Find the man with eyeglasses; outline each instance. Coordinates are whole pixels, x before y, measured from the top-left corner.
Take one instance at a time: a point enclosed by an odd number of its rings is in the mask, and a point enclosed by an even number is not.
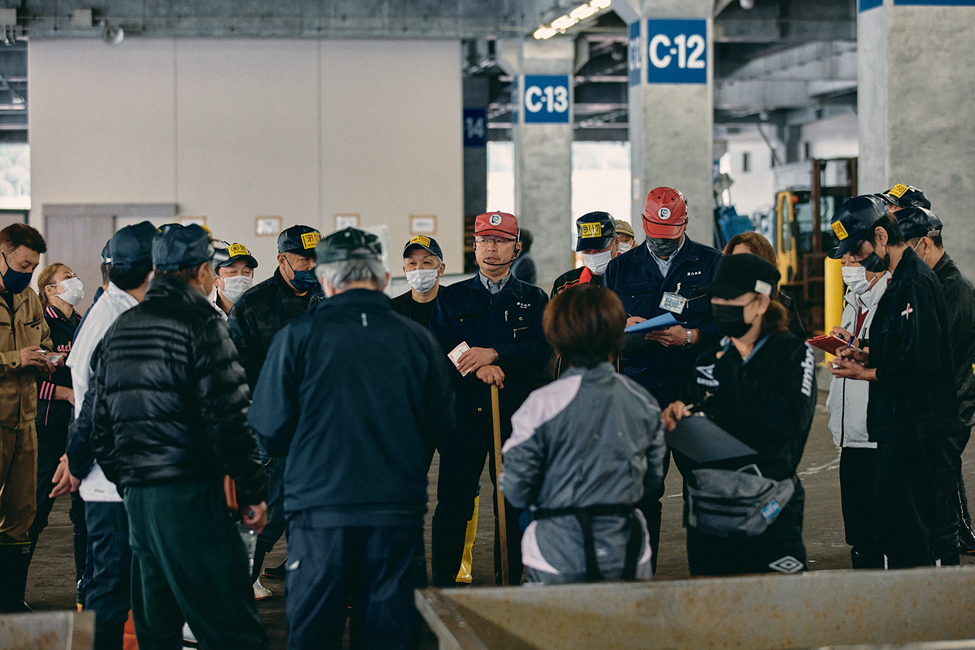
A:
[[[445,270],[442,249],[434,238],[423,235],[417,235],[408,242],[403,251],[404,260],[403,269],[406,275],[406,280],[411,290],[391,300],[393,310],[428,329],[436,298],[440,288],[440,280]]]
[[[305,225],[296,225],[282,231],[277,240],[277,267],[272,277],[254,286],[241,296],[231,309],[228,319],[228,327],[239,354],[239,360],[245,371],[250,389],[253,394],[268,352],[275,335],[289,323],[302,315],[313,305],[325,298],[314,272],[316,263],[315,248],[321,238],[320,231]],[[261,457],[268,475],[267,524],[259,536],[254,561],[253,577],[255,597],[262,600],[272,594],[259,583],[264,558],[284,533],[283,480],[287,457],[273,457],[260,447]],[[284,578],[283,564],[264,573],[271,577]]]
[[[441,288],[429,327],[445,354],[470,347],[454,359],[458,372],[452,373],[457,429],[441,443],[438,485],[438,502],[433,521],[432,561],[434,586],[454,586],[461,563],[467,525],[472,516],[485,456],[489,456],[492,482],[498,481],[494,465],[491,384],[500,387],[501,438],[505,441],[511,434],[511,417],[532,391],[534,374],[542,370],[552,351],[543,334],[542,317],[548,298],[543,290],[516,279],[509,270],[521,250],[517,217],[509,213],[491,212],[476,216],[474,252],[479,271],[472,279]],[[520,584],[522,571],[519,511],[506,502],[507,546],[510,584]],[[500,541],[495,534],[495,580],[500,584]]]

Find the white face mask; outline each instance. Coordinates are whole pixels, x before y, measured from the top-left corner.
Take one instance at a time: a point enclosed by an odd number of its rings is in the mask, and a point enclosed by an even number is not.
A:
[[[434,287],[438,280],[438,269],[422,269],[406,272],[406,279],[411,288],[421,294],[427,293]]]
[[[632,244],[626,243],[622,243],[622,241],[619,245],[619,253],[621,254],[625,252],[626,252],[632,248]]]
[[[858,296],[864,294],[870,287],[871,281],[866,279],[865,275],[866,269],[861,266],[845,266],[841,269],[844,282],[849,288],[851,292]]]
[[[63,287],[63,291],[58,297],[74,307],[84,298],[84,293],[83,284],[81,280],[75,277],[66,279],[59,284]]]
[[[221,292],[228,301],[233,304],[237,302],[242,295],[253,286],[253,277],[241,276],[222,278],[224,288]]]
[[[589,269],[592,274],[600,276],[604,274],[607,267],[611,259],[611,250],[607,250],[596,254],[583,254],[584,265]]]

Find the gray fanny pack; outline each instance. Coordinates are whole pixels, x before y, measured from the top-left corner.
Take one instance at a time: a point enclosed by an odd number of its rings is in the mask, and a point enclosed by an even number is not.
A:
[[[778,481],[763,477],[755,464],[736,470],[702,469],[693,470],[687,486],[687,526],[708,534],[724,537],[754,537],[762,534],[781,513],[794,493],[797,478]]]

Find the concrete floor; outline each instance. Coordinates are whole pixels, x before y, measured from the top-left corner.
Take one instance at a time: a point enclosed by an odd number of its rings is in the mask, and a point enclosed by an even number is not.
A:
[[[824,405],[826,393],[820,393],[820,401],[799,471],[806,490],[804,537],[811,570],[850,569],[849,548],[844,542],[838,478],[839,452],[834,446],[827,425],[827,416]],[[49,526],[41,537],[32,568],[27,594],[28,601],[37,611],[74,608],[74,596],[71,528],[67,513],[69,500],[62,499],[56,504]],[[681,525],[682,501],[680,491],[681,479],[673,464],[667,480],[668,491],[663,504],[663,520],[657,578],[663,580],[688,578],[684,531]],[[481,482],[483,499],[480,511],[477,543],[474,548],[473,585],[477,587],[493,586],[493,515],[490,498],[492,487],[485,468]],[[283,580],[262,579],[263,584],[273,592],[273,597],[259,602],[259,610],[275,650],[286,648],[286,622],[284,613]],[[975,499],[975,453],[970,448],[965,455],[965,477],[970,497]],[[430,508],[435,506],[438,463],[436,457],[429,476]],[[284,558],[286,550],[283,542],[268,556],[267,565],[275,565]],[[436,641],[431,632],[424,630],[423,648],[437,648]],[[425,528],[426,549],[430,548],[430,513]],[[975,565],[975,557],[963,557],[962,564]]]

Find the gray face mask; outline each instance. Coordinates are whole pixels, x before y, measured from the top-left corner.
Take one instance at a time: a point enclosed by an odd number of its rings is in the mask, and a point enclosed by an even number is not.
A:
[[[647,238],[646,242],[649,250],[659,258],[668,258],[678,250],[680,242],[680,238],[672,239],[661,239]]]

